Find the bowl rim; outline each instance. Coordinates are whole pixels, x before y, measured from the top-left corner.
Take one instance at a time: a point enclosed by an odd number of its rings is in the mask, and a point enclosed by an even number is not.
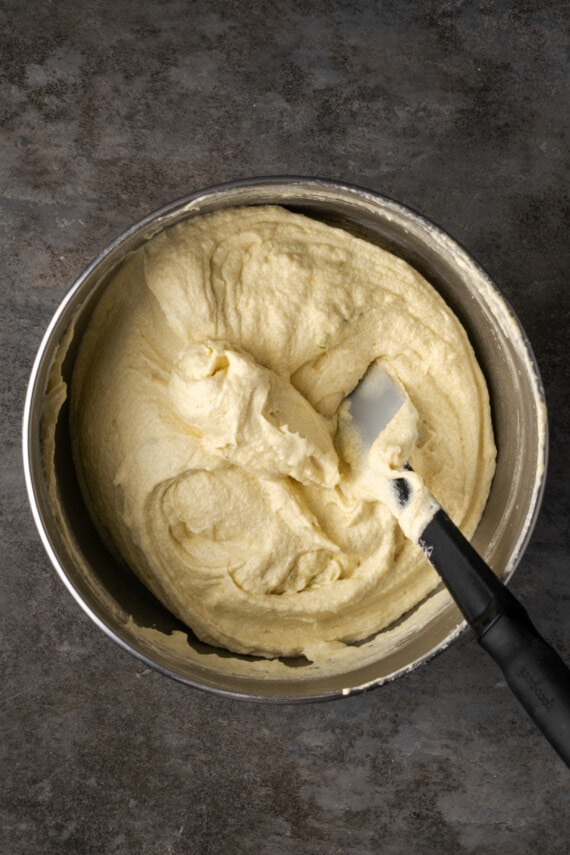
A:
[[[164,221],[181,211],[200,215],[199,201],[241,190],[251,190],[271,187],[292,190],[297,187],[340,193],[381,205],[397,214],[414,220],[423,230],[432,234],[475,272],[492,295],[502,303],[513,322],[532,374],[531,378],[537,402],[545,409],[540,458],[542,473],[533,493],[522,532],[512,551],[514,557],[502,580],[508,583],[522,558],[532,536],[539,514],[546,484],[549,445],[545,390],[536,358],[529,339],[516,313],[505,296],[478,261],[454,238],[438,225],[411,207],[383,194],[352,183],[323,178],[292,175],[265,175],[214,184],[180,197],[145,215],[108,244],[92,259],[72,283],[54,312],[38,347],[28,381],[23,411],[22,430],[23,467],[27,493],[34,521],[44,548],[56,572],[80,607],[101,630],[123,649],[156,671],[192,687],[239,700],[273,703],[305,703],[344,697],[390,682],[427,662],[445,650],[465,631],[467,624],[463,619],[442,641],[412,662],[388,675],[353,687],[300,695],[254,694],[226,688],[184,675],[150,658],[115,631],[90,605],[69,576],[52,542],[42,513],[38,487],[34,473],[33,454],[36,409],[45,396],[45,379],[54,359],[50,350],[62,340],[54,338],[70,306],[88,282],[87,296],[104,274],[106,266],[117,252],[128,253],[124,246],[139,241],[139,246],[169,224]],[[262,204],[287,204],[277,201]],[[96,271],[101,271],[100,277],[95,278]]]

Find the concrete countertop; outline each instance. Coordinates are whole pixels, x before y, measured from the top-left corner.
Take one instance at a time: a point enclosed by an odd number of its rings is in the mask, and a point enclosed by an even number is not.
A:
[[[567,63],[568,5],[560,0],[528,5],[511,2],[381,2],[322,0],[306,3],[131,0],[65,3],[5,0],[0,4],[1,146],[1,510],[2,540],[0,630],[2,636],[0,850],[10,855],[225,853],[267,855],[356,853],[566,853],[569,847],[568,772],[509,693],[497,669],[468,634],[440,657],[402,680],[360,696],[318,705],[272,707],[238,703],[187,688],[149,670],[110,641],[81,611],[58,579],[41,546],[27,503],[21,461],[20,417],[32,359],[54,309],[84,266],[127,226],[170,200],[214,183],[256,175],[299,174],[339,179],[369,187],[416,209],[451,233],[480,261],[510,301],[526,329],[542,370],[550,410],[551,462],[543,508],[528,552],[511,585],[545,635],[570,659],[568,352],[570,330]]]

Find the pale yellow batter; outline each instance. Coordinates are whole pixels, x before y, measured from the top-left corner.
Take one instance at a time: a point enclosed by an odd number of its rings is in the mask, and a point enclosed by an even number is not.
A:
[[[488,494],[496,459],[486,387],[464,330],[435,290],[402,260],[345,232],[276,207],[250,207],[195,218],[154,237],[122,266],[100,301],[82,343],[73,378],[71,401],[75,459],[84,494],[102,533],[155,594],[203,640],[233,651],[267,656],[326,656],[328,646],[365,638],[393,622],[432,591],[439,580],[416,545],[405,538],[386,505],[351,493],[350,434],[338,409],[374,359],[380,359],[404,389],[412,405],[401,412],[402,447],[391,425],[389,450],[399,462],[412,447],[410,463],[468,537],[475,530]]]

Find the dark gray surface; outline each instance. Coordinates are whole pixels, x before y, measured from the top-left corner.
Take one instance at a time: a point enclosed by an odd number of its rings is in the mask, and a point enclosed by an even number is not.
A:
[[[0,4],[1,137],[0,175],[1,209],[2,550],[0,628],[2,637],[0,851],[8,853],[268,853],[567,853],[569,845],[568,772],[513,700],[491,661],[468,636],[423,669],[369,694],[321,705],[274,707],[241,704],[193,691],[145,669],[92,625],[64,589],[44,554],[28,508],[21,467],[20,420],[31,361],[53,311],[83,266],[130,223],[174,198],[219,181],[262,174],[316,175],[359,183],[397,199],[439,223],[475,255],[507,295],[526,328],[544,374],[551,418],[551,465],[543,508],[531,546],[511,585],[543,631],[569,659],[568,339],[569,335],[567,3],[515,3],[229,2],[47,2],[3,0]]]

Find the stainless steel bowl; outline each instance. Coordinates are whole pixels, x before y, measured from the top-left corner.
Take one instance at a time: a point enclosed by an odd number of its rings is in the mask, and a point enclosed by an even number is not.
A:
[[[124,258],[159,232],[187,218],[225,208],[245,205],[278,204],[348,230],[405,258],[434,285],[464,324],[488,381],[498,453],[497,468],[489,499],[473,542],[498,575],[508,580],[522,556],[535,523],[543,491],[547,449],[546,410],[538,369],[525,334],[509,306],[479,265],[445,233],[412,211],[380,195],[346,184],[303,178],[261,178],[217,186],[180,199],[134,225],[99,255],[75,282],[51,322],[37,354],[28,389],[24,419],[24,461],[27,486],[34,517],[48,555],[65,585],[94,622],[121,646],[157,670],[193,686],[244,699],[280,702],[306,701],[335,697],[381,684],[411,670],[448,646],[464,627],[463,618],[442,588],[392,627],[365,642],[345,649],[325,664],[303,660],[269,662],[216,649],[201,643],[154,598],[129,570],[110,554],[99,538],[85,508],[73,469],[67,402],[63,393],[70,379],[79,342],[97,301]]]

